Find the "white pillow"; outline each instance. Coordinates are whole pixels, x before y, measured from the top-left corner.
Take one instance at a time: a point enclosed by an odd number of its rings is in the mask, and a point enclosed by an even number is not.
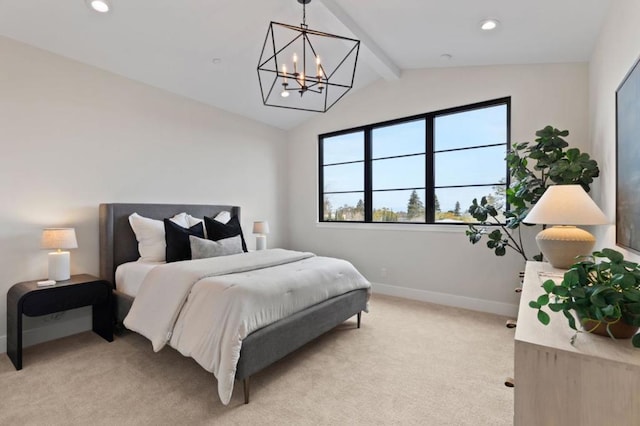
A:
[[[186,220],[188,224],[189,227],[191,227],[199,223],[203,223],[204,222],[203,219],[196,218],[189,214],[186,214]]]
[[[234,254],[243,253],[242,243],[240,235],[215,241],[204,239],[191,235],[189,236],[192,259],[199,259],[229,255]]]
[[[231,216],[230,212],[226,211],[221,211],[223,212],[217,213],[219,214],[213,219],[221,223],[226,224],[230,221],[231,217]]]
[[[139,260],[147,262],[164,262],[166,259],[166,248],[164,222],[161,220],[157,220],[144,217],[136,213],[132,213],[129,217],[129,222],[138,242],[138,249],[140,256]],[[182,227],[188,228],[187,213],[180,213],[169,219]]]
[[[204,231],[204,235],[207,239],[207,230],[204,226],[204,220],[194,217],[190,214],[182,213],[186,215],[186,219],[189,228],[199,223],[203,223]],[[230,212],[226,211],[222,211],[213,219],[221,223],[226,224],[231,218]]]

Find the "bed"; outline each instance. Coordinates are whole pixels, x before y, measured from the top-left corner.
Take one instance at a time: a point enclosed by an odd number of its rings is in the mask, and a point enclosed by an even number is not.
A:
[[[361,314],[367,307],[370,289],[362,288],[332,297],[301,310],[252,332],[243,339],[235,371],[235,380],[243,382],[244,402],[248,405],[250,397],[250,380],[251,376],[352,317],[357,315],[357,328],[360,328]],[[196,217],[211,217],[226,210],[233,216],[240,216],[240,208],[236,206],[218,205],[142,204],[101,204],[99,208],[100,248],[100,274],[102,278],[115,284],[115,274],[118,266],[139,259],[138,243],[127,218],[134,212],[145,217],[159,219],[167,218],[182,212],[187,212]],[[135,298],[114,288],[116,326],[121,325],[131,308]]]

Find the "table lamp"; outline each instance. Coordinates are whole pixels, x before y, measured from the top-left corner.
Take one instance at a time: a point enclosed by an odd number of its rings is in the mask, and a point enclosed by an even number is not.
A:
[[[74,228],[47,228],[43,230],[41,247],[45,249],[56,249],[56,252],[50,252],[48,256],[48,276],[49,280],[62,281],[70,279],[70,252],[61,250],[66,249],[72,249],[78,247]]]
[[[591,225],[608,224],[608,219],[580,185],[554,185],[547,188],[544,194],[529,212],[523,221],[525,223],[553,225],[537,234],[536,241],[544,257],[556,268],[566,269],[578,261],[575,256],[590,255],[595,244],[595,237],[588,232],[574,225]]]
[[[266,235],[269,234],[269,226],[267,221],[256,221],[253,225],[253,234],[256,234],[256,250],[265,250],[267,247],[266,239]]]

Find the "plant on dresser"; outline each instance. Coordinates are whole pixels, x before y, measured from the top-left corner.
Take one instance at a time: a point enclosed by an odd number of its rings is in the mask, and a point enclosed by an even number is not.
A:
[[[625,260],[623,255],[616,250],[605,248],[576,263],[565,273],[562,282],[558,284],[552,280],[548,280],[543,283],[545,293],[529,303],[530,307],[538,310],[538,320],[545,325],[549,324],[550,316],[542,308],[546,307],[554,312],[562,312],[567,320],[570,327],[577,332],[571,339],[572,344],[580,331],[576,326],[576,318],[580,321],[584,331],[617,338],[628,338],[633,336],[632,343],[634,347],[640,348],[640,334],[636,334],[640,324],[640,266],[636,263]],[[596,258],[602,260],[596,263]]]

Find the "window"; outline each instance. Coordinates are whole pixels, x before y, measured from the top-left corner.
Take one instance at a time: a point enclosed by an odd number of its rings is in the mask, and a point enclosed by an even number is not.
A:
[[[495,204],[505,208],[505,192],[509,182],[505,158],[510,145],[510,97],[494,100],[326,134],[319,136],[319,168],[320,220],[344,222],[464,223],[475,222],[466,210],[474,198],[488,197]]]

